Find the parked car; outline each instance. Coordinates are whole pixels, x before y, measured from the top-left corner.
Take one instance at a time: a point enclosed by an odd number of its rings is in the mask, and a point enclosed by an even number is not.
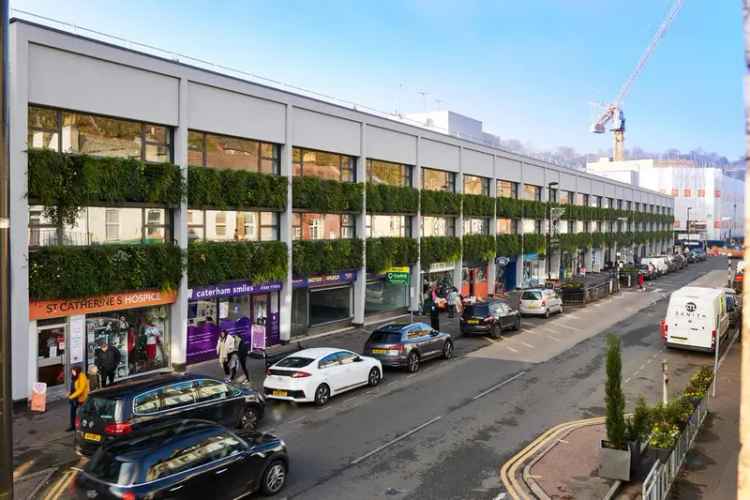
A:
[[[682,254],[676,253],[677,254],[673,254],[673,258],[678,265],[678,269],[683,269],[687,267],[688,266],[688,262],[686,257]]]
[[[362,386],[375,386],[379,384],[383,375],[381,362],[373,357],[363,356],[350,351],[336,348],[313,348],[302,350],[284,358],[269,368],[264,383],[264,391],[267,398],[299,402],[313,402],[320,407],[327,404],[331,397]]]
[[[519,310],[522,315],[542,315],[549,318],[551,312],[563,313],[563,307],[562,300],[555,290],[547,289],[529,289],[522,292],[520,299]]]
[[[418,322],[407,324],[392,324],[386,325],[374,331],[367,340],[364,347],[364,353],[377,359],[385,366],[394,367],[404,367],[413,374],[419,370],[422,362],[431,358],[441,357],[445,359],[453,358],[454,351],[454,344],[450,334],[435,330],[425,323]]]
[[[694,253],[696,262],[703,262],[707,260],[707,255],[705,251],[701,248],[696,248],[690,251]]]
[[[638,267],[638,272],[644,275],[644,280],[651,280],[655,278],[657,273],[654,265],[649,263],[641,263]]]
[[[726,307],[726,296],[722,289],[702,287],[686,286],[676,291],[671,294],[665,318],[662,322],[661,327],[662,336],[668,347],[714,352],[718,339],[723,342],[728,333],[731,319]]]
[[[641,258],[640,264],[650,264],[654,266],[656,270],[656,275],[659,276],[667,274],[669,271],[669,267],[665,259],[653,256]]]
[[[725,288],[723,289],[725,296],[727,314],[729,315],[730,325],[730,329],[737,329],[741,324],[742,315],[741,300],[740,296],[733,288]]]
[[[289,462],[285,442],[270,434],[234,432],[216,423],[200,420],[171,420],[102,446],[72,483],[72,497],[79,499],[114,499],[161,498],[175,500],[202,498],[221,499],[233,499],[258,491],[266,495],[275,495],[284,488],[288,476]]]
[[[477,333],[490,333],[492,337],[499,337],[502,331],[506,329],[519,330],[521,325],[521,316],[519,311],[511,307],[507,302],[499,300],[491,300],[486,302],[480,302],[466,305],[460,319],[460,326],[462,334]]]
[[[658,255],[657,258],[664,259],[667,266],[668,272],[675,272],[680,269],[679,264],[673,256],[674,255]]]
[[[263,395],[252,389],[233,385],[203,375],[170,373],[138,378],[109,387],[91,392],[86,402],[78,411],[75,436],[76,448],[79,453],[90,456],[102,445],[145,427],[165,421],[188,418],[197,418],[220,423],[229,427],[254,429],[264,414],[265,402]]]

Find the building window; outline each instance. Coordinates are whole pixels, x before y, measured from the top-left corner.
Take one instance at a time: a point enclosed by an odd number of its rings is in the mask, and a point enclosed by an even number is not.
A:
[[[473,218],[469,219],[464,219],[464,234],[474,234],[485,235],[489,234],[489,220],[485,218]]]
[[[412,182],[411,177],[412,167],[407,165],[377,160],[367,159],[367,182],[374,184],[382,184],[403,187],[411,186]]]
[[[578,206],[586,206],[587,202],[587,198],[585,197],[583,193],[576,193],[574,199],[575,205]]]
[[[169,127],[135,121],[35,106],[29,106],[27,142],[29,148],[48,149],[62,152],[104,157],[134,158],[149,162],[170,162],[172,157],[171,131]]]
[[[188,239],[193,240],[220,241],[274,241],[279,239],[279,214],[274,212],[228,211],[204,210],[188,210]]]
[[[548,201],[553,203],[557,203],[558,201],[558,190],[554,188],[548,188]]]
[[[571,199],[570,194],[571,196],[571,193],[567,191],[561,191],[560,190],[559,195],[558,203],[562,205],[566,205],[570,203]]]
[[[594,207],[601,207],[601,197],[599,196],[589,196],[589,206]]]
[[[626,201],[626,209],[627,211],[631,211],[632,209],[632,202],[630,201]]]
[[[590,196],[587,194],[583,194],[583,205],[581,206],[589,206],[589,204]],[[593,206],[592,204],[591,206]]]
[[[320,240],[351,239],[355,237],[354,216],[346,214],[325,214],[304,212],[304,213],[293,213],[293,235],[295,240]]]
[[[391,237],[411,237],[411,217],[400,215],[367,215],[366,221],[368,238]]]
[[[105,209],[105,237],[107,242],[114,242],[119,241],[119,211],[116,209],[107,208],[109,209]]]
[[[518,183],[516,182],[501,180],[497,180],[497,196],[500,197],[518,199]]]
[[[189,131],[188,142],[188,163],[192,166],[204,166],[209,168],[250,171],[267,174],[278,175],[280,170],[280,145],[240,138],[194,131]]]
[[[422,168],[422,188],[426,190],[435,191],[440,191],[455,192],[455,173],[427,168]]]
[[[496,230],[497,234],[518,234],[518,220],[506,218],[498,218],[496,224]]]
[[[622,199],[618,199],[617,202],[617,209],[622,210],[623,208],[623,201]]]
[[[306,176],[342,182],[355,182],[354,167],[354,158],[349,156],[338,154],[311,150],[295,147],[293,150],[293,176]]]
[[[455,236],[455,218],[451,217],[426,217],[428,216],[422,218],[422,237],[439,236]]]
[[[528,184],[524,184],[523,192],[524,194],[524,199],[534,201],[542,201],[542,187]]]
[[[489,178],[469,175],[463,175],[464,183],[464,194],[468,194],[489,196]]]

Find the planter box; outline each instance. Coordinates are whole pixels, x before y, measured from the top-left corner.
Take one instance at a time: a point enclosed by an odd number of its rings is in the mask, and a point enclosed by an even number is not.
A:
[[[623,449],[614,447],[607,441],[601,440],[599,477],[624,481],[629,481],[631,472],[631,447]]]

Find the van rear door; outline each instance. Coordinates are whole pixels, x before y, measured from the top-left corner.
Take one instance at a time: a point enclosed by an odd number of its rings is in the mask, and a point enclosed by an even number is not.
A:
[[[704,298],[694,298],[683,296],[673,296],[670,301],[667,313],[667,343],[674,347],[696,348],[709,351],[712,347],[712,332],[714,328],[716,312],[711,301]]]

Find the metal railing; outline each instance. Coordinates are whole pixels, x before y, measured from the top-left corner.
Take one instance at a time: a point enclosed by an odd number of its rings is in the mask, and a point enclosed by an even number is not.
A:
[[[657,460],[644,481],[642,491],[642,499],[647,500],[660,500],[668,498],[669,491],[676,478],[688,452],[692,447],[708,412],[708,398],[709,391],[692,413],[675,446],[665,461]]]

